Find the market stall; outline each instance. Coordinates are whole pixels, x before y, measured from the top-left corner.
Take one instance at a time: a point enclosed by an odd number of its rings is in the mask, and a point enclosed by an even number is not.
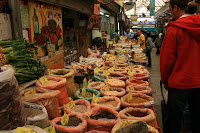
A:
[[[25,131],[41,133],[45,132],[52,133],[58,132],[77,133],[81,133],[85,132],[90,133],[94,131],[98,133],[103,132],[121,133],[127,131],[133,127],[139,131],[144,131],[154,133],[162,133],[162,130],[157,126],[156,115],[154,107],[154,100],[152,97],[152,90],[149,82],[150,74],[146,68],[146,57],[138,45],[130,42],[128,43],[124,42],[122,37],[120,42],[124,43],[115,44],[113,49],[109,49],[110,54],[104,53],[102,56],[97,49],[88,49],[88,58],[80,57],[78,62],[73,63],[65,68],[61,69],[49,69],[47,73],[43,67],[37,59],[33,60],[32,58],[34,55],[31,51],[31,45],[25,42],[21,45],[9,47],[9,41],[4,41],[3,50],[0,46],[0,63],[1,67],[0,72],[0,77],[4,75],[4,78],[0,78],[0,85],[4,85],[0,89],[0,97],[4,96],[0,103],[0,119],[6,120],[0,122],[0,130],[8,132]],[[27,50],[20,51],[29,53],[33,63],[29,62],[30,58],[21,56],[19,51],[22,46]],[[23,69],[20,69],[20,64],[17,63],[23,59],[24,60]],[[8,54],[7,49],[16,50]],[[26,71],[26,76],[23,76],[25,69]],[[15,59],[13,54],[17,54]],[[10,75],[5,78],[5,74]],[[11,105],[16,105],[13,107],[9,106]],[[6,57],[7,59],[7,66],[6,63]]]

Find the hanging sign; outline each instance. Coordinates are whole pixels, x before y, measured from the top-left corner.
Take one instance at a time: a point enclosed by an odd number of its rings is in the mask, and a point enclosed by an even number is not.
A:
[[[155,16],[155,0],[150,0],[150,16]]]
[[[100,11],[100,4],[94,4],[94,15],[99,15]]]

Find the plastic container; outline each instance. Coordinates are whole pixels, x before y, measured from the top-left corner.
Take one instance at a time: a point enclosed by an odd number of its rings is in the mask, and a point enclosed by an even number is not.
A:
[[[109,87],[109,92],[106,92],[104,88],[104,87],[100,89],[100,92],[102,96],[112,96],[119,97],[119,98],[125,95],[126,93],[125,89],[124,88],[114,87]]]
[[[135,86],[149,86],[149,85],[148,81],[139,80],[133,79],[131,82],[128,78],[126,81],[126,86],[132,85]]]
[[[76,92],[78,89],[79,88],[76,88],[74,81],[74,70],[72,69],[49,69],[48,71],[48,75],[53,76],[64,78],[66,78],[66,90],[69,97],[73,97]]]
[[[91,106],[89,102],[88,101],[83,99],[79,99],[79,100],[74,101],[75,105],[85,105],[87,109],[86,113],[89,113],[90,109],[91,111]],[[65,105],[63,105],[63,107],[64,111],[68,114],[73,113],[71,114],[76,114],[85,116],[85,112],[83,113],[76,112],[70,109],[67,109]]]
[[[66,90],[66,80],[65,78],[53,77],[47,77],[48,81],[49,80],[57,81],[57,83],[52,84],[45,86],[42,85],[40,81],[41,80],[37,80],[36,85],[37,86],[41,88],[47,89],[50,90],[59,90],[60,92],[57,96],[57,97],[59,101],[59,106],[63,106],[63,104],[67,104],[69,101],[68,96]]]
[[[120,111],[119,114],[122,119],[135,120],[143,121],[152,126],[153,126],[154,123],[153,123],[156,118],[154,113],[153,110],[146,108],[135,108],[130,107],[126,108]]]
[[[2,72],[0,72],[0,130],[4,130],[13,129],[17,127],[23,126],[25,123],[25,118],[24,113],[23,115],[24,110],[20,95],[19,94],[18,87],[18,83],[15,77],[14,76],[14,69],[8,66],[4,66],[6,67],[1,67]]]
[[[34,113],[38,115],[31,116],[27,116],[27,123],[28,125],[32,125],[37,126],[41,128],[45,128],[49,126],[49,120],[47,111],[45,107],[44,106],[33,103],[24,102],[24,106],[25,110],[26,108],[30,109],[29,111],[31,110],[33,115],[33,113]],[[36,109],[37,110],[41,110],[41,114],[37,114]],[[26,112],[26,110],[24,111]],[[24,114],[26,115],[26,113]]]
[[[126,87],[126,92],[129,93],[131,91],[133,93],[140,93],[148,95],[150,95],[151,97],[152,93],[152,89],[148,86],[134,86],[134,90],[131,90],[130,89],[130,85]]]
[[[119,98],[111,96],[106,96],[102,97],[98,97],[97,99],[97,103],[96,103],[93,101],[91,102],[91,106],[94,107],[109,107],[117,111],[119,111],[121,107],[120,100]],[[113,101],[115,102],[112,102]]]
[[[55,97],[61,92],[57,90],[49,90],[41,88],[34,86],[36,87],[31,87],[24,90],[20,92],[22,96],[22,101],[27,102],[36,103],[44,106],[46,109],[48,113],[49,118],[50,120],[55,118],[58,117],[59,117],[59,106],[58,99]],[[33,88],[36,92],[36,93],[25,96],[24,97],[24,93],[28,92],[28,91],[32,90]]]
[[[50,124],[54,126],[56,130],[60,132],[75,133],[83,133],[84,131],[87,127],[87,122],[81,115],[73,114],[68,114],[68,117],[72,116],[76,116],[77,118],[81,119],[82,123],[75,127],[66,126],[58,125],[57,124],[60,120],[61,122],[62,117],[58,117],[52,120]]]
[[[84,99],[90,102],[93,100],[93,96],[89,97],[90,98],[85,98],[81,96],[80,97],[80,93],[82,93],[82,88],[80,88],[75,94],[75,96],[74,94],[75,99]],[[86,92],[90,92],[94,93],[96,97],[100,97],[101,93],[100,95],[100,92],[94,89],[88,88],[86,88]]]
[[[137,97],[147,100],[146,102],[136,103],[129,103],[127,102],[128,96],[128,94],[122,97],[121,98],[121,105],[124,107],[139,107],[137,108],[151,107],[153,104],[154,106],[154,101],[152,97],[145,94],[137,93],[132,94],[133,97]]]

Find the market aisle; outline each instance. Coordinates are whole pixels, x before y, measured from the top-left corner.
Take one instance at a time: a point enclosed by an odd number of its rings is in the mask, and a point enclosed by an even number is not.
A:
[[[150,77],[150,81],[151,87],[153,91],[153,96],[155,103],[156,104],[154,104],[157,115],[157,122],[159,127],[161,128],[163,127],[162,124],[162,115],[161,110],[160,103],[162,99],[160,88],[160,68],[159,63],[160,55],[156,55],[156,48],[153,48],[151,53],[152,61],[152,68],[148,67],[148,69],[151,75]]]

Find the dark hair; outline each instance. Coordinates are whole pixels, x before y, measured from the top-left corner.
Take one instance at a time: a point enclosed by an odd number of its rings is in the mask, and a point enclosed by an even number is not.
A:
[[[115,29],[115,32],[118,32],[118,29]]]
[[[174,5],[178,5],[176,6],[180,8],[180,9],[185,11],[186,13],[193,14],[197,11],[197,5],[196,4],[191,2],[191,0],[170,0],[170,2],[169,2],[172,8],[174,8]]]
[[[146,34],[147,37],[150,37],[151,35],[148,31]]]

